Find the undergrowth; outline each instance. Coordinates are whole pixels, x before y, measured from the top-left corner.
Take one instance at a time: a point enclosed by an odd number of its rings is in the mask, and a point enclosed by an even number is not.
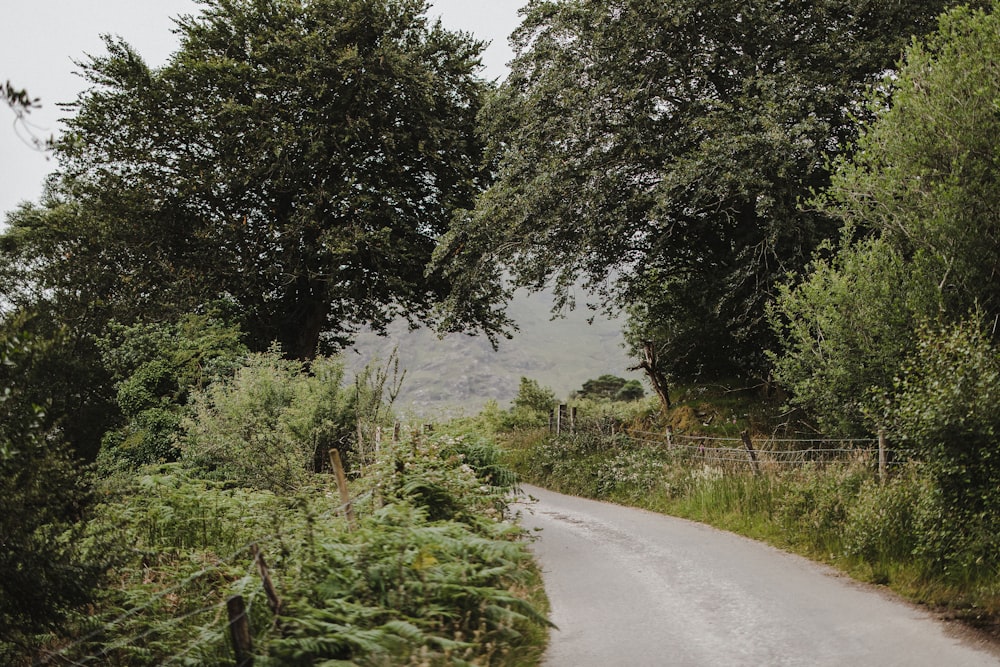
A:
[[[229,665],[234,661],[225,602],[236,594],[246,599],[256,665],[535,665],[546,640],[543,592],[521,531],[507,511],[506,499],[516,480],[489,441],[446,437],[436,440],[420,439],[383,447],[373,464],[351,482],[357,526],[352,530],[345,519],[331,475],[311,474],[293,491],[254,488],[204,476],[199,468],[177,463],[143,467],[138,473],[106,479],[89,531],[94,544],[107,544],[110,533],[118,547],[111,582],[94,605],[76,615],[63,634],[36,637],[38,645],[30,655],[5,647],[8,664],[193,665]],[[278,595],[279,609],[271,609],[253,553],[258,550]]]

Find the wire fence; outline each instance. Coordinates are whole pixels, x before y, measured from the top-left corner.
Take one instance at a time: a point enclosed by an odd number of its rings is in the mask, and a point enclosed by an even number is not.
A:
[[[56,650],[50,651],[32,664],[37,665],[71,665],[81,667],[103,664],[113,652],[123,649],[131,649],[141,646],[143,641],[188,620],[214,611],[217,615],[207,624],[199,627],[196,635],[183,647],[158,663],[162,665],[177,664],[196,651],[208,648],[223,651],[227,650],[227,631],[232,623],[247,621],[255,600],[264,594],[264,584],[257,585],[258,576],[253,571],[259,567],[255,549],[278,538],[277,532],[252,539],[227,555],[202,568],[170,587],[152,594],[143,602],[132,607],[123,613],[91,630]],[[248,599],[242,620],[231,618],[227,613],[228,597],[166,618],[158,619],[144,630],[105,641],[97,651],[80,656],[77,652],[103,637],[113,637],[121,626],[157,607],[160,602],[170,597],[181,597],[203,578],[238,562],[242,558],[248,558],[249,564],[244,575],[227,586],[229,590],[244,593],[249,589]],[[314,521],[323,521],[344,513],[375,494],[378,488],[363,492],[314,517]]]
[[[878,463],[881,470],[888,462],[885,437],[852,438],[796,438],[774,437],[760,438],[754,441],[746,431],[738,437],[678,434],[667,430],[660,432],[629,430],[626,434],[631,441],[646,446],[659,448],[706,463],[748,468],[756,470],[809,465],[820,465],[838,462],[873,461]]]

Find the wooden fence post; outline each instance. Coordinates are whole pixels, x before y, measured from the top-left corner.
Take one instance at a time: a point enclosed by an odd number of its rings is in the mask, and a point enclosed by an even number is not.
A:
[[[880,430],[878,436],[878,454],[879,476],[880,483],[884,483],[887,475],[887,462],[886,439],[884,430]]]
[[[268,604],[273,614],[278,615],[281,606],[281,602],[271,579],[268,568],[258,544],[255,543],[250,546],[250,551],[262,580],[264,589],[268,602]]]
[[[673,432],[671,426],[667,426],[665,430],[666,442],[668,450],[673,448],[673,444],[672,440]]]
[[[760,468],[756,452],[754,449],[748,430],[741,431],[741,439],[747,451],[751,465],[755,475],[760,475]]]
[[[334,469],[341,502],[344,507],[349,529],[353,531],[355,520],[352,504],[350,498],[346,477],[338,449],[330,449],[330,459]]]
[[[244,600],[241,595],[234,595],[227,599],[227,609],[231,636],[233,641],[236,667],[253,667],[252,638]]]
[[[569,426],[571,434],[576,432],[576,428],[578,409],[575,405],[574,407],[570,408],[569,415]]]
[[[400,422],[395,422],[393,432],[393,443],[399,443],[401,439],[401,426]]]
[[[561,435],[563,429],[563,425],[568,422],[567,415],[567,406],[564,404],[559,404],[558,409],[556,423],[556,434],[557,436]]]

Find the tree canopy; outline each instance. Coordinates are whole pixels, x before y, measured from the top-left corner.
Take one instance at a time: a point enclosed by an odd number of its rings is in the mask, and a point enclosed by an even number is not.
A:
[[[505,298],[511,285],[536,287],[552,282],[566,306],[579,278],[612,308],[639,303],[635,315],[645,329],[665,321],[668,330],[659,332],[673,347],[661,357],[690,370],[725,356],[724,370],[760,372],[771,336],[763,315],[776,284],[790,271],[801,270],[820,241],[835,235],[837,223],[824,212],[802,208],[799,200],[829,183],[828,157],[846,151],[854,137],[864,89],[893,66],[911,35],[924,32],[947,2],[873,3],[866,0],[769,1],[748,3],[731,0],[599,0],[531,1],[523,24],[513,36],[517,51],[510,76],[480,115],[498,176],[471,214],[458,218],[436,259],[459,279],[464,294]]]
[[[336,344],[365,324],[380,329],[397,315],[425,322],[448,289],[442,274],[425,274],[425,266],[455,207],[468,207],[482,186],[481,145],[475,134],[475,118],[487,83],[476,75],[482,43],[429,22],[424,0],[349,0],[283,1],[207,0],[199,14],[178,19],[179,49],[161,69],[149,68],[128,43],[106,37],[107,54],[90,57],[80,65],[91,86],[78,100],[57,149],[60,169],[42,206],[22,208],[11,216],[5,249],[30,283],[67,302],[83,294],[88,308],[99,302],[124,321],[165,311],[181,311],[221,297],[233,303],[256,350],[278,339],[290,357],[312,358],[323,337]],[[457,329],[474,323],[465,320],[452,323]]]

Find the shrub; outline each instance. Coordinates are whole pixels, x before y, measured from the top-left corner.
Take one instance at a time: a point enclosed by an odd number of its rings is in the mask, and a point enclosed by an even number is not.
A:
[[[896,398],[888,409],[896,432],[902,435],[902,447],[913,457],[923,462],[926,473],[937,487],[941,496],[940,516],[930,525],[925,525],[925,534],[934,537],[921,548],[935,554],[937,565],[942,571],[962,571],[968,568],[982,568],[985,572],[997,566],[1000,552],[1000,449],[996,446],[1000,432],[1000,354],[987,335],[979,318],[973,317],[947,329],[921,331],[917,355],[905,369],[898,382]]]
[[[116,379],[116,401],[125,422],[104,434],[98,461],[103,472],[134,469],[146,464],[174,461],[178,458],[177,437],[180,430],[182,411],[192,390],[204,388],[213,381],[231,375],[247,353],[239,329],[210,316],[189,313],[175,323],[152,323],[123,326],[113,322],[109,327],[109,334],[100,342],[103,361]]]

